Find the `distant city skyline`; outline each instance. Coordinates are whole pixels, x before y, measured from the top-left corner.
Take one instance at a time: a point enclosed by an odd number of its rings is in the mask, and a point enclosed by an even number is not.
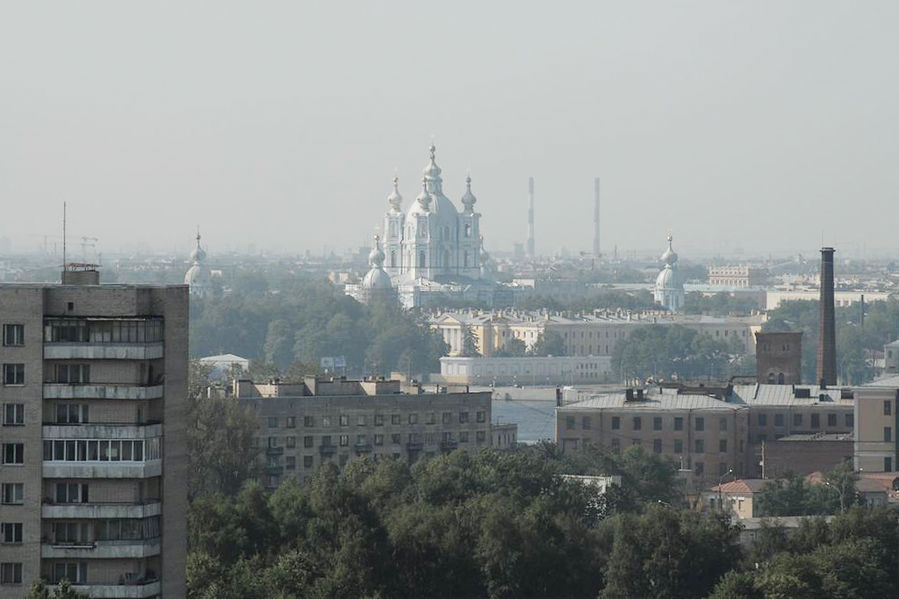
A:
[[[892,225],[899,193],[899,84],[890,76],[899,61],[896,3],[787,2],[769,5],[706,3],[577,3],[564,6],[460,2],[448,7],[399,1],[386,8],[362,2],[310,7],[293,3],[200,5],[138,6],[112,2],[46,7],[24,4],[0,6],[0,49],[9,57],[0,86],[0,198],[7,209],[0,230],[16,252],[59,241],[63,200],[69,203],[70,242],[97,236],[99,251],[112,254],[136,247],[189,254],[197,223],[211,251],[244,247],[296,253],[363,246],[381,222],[396,173],[406,209],[415,198],[432,138],[438,147],[447,196],[458,205],[470,170],[488,252],[505,252],[527,240],[528,177],[535,177],[536,254],[591,251],[594,177],[602,179],[601,252],[663,252],[668,231],[684,260],[717,254],[756,256],[812,253],[824,243],[838,248],[837,257],[889,256],[899,250]]]

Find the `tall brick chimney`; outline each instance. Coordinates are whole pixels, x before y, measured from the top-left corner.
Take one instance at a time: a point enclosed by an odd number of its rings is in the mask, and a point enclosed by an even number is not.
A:
[[[822,247],[821,252],[820,283],[819,318],[819,326],[817,364],[817,381],[822,386],[836,384],[836,351],[835,328],[834,283],[833,257],[835,249],[829,247]]]

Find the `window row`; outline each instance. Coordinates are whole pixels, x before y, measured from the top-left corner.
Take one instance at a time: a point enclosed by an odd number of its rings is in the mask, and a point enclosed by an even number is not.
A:
[[[352,439],[355,446],[365,446],[370,443],[377,446],[384,445],[386,440],[392,444],[402,444],[404,435],[400,433],[394,433],[389,435],[381,434],[368,435],[364,434],[358,434]],[[450,443],[456,442],[465,443],[471,442],[471,431],[450,432],[446,430],[440,437],[441,442]],[[340,447],[350,447],[351,435],[346,434],[337,436],[327,435],[320,436],[320,445],[326,447],[333,446],[335,437]],[[292,436],[284,437],[269,436],[266,445],[270,448],[278,448],[284,438],[285,448],[292,449],[297,447],[297,437]],[[416,443],[437,444],[437,438],[435,433],[407,433],[406,440],[410,443]],[[303,448],[307,449],[315,447],[315,436],[302,436]],[[474,437],[477,443],[486,442],[486,430],[474,431]]]
[[[44,341],[48,343],[147,343],[163,341],[163,320],[126,320],[92,321],[73,319],[50,320],[45,323]]]
[[[335,425],[344,426],[350,426],[352,421],[356,426],[367,426],[371,423],[375,426],[384,426],[386,421],[385,414],[364,415],[358,415],[351,419],[350,415],[343,414],[337,417],[327,416],[316,417],[311,415],[302,417],[303,426],[307,428],[316,427],[317,421],[322,428],[327,428]],[[271,415],[267,420],[267,428],[278,428],[283,423],[285,428],[297,428],[297,418],[292,416],[281,418]],[[390,425],[419,424],[419,413],[410,413],[405,415],[401,414],[390,414]],[[424,413],[423,423],[429,425],[437,424],[437,412]],[[454,412],[442,412],[441,417],[441,424],[450,424],[454,422]],[[470,412],[459,412],[456,416],[459,424],[470,423]],[[486,411],[476,411],[475,418],[476,423],[485,423],[487,419]]]
[[[646,417],[634,416],[629,418],[630,430],[636,431],[643,430],[644,420],[651,423],[653,431],[665,431],[664,417],[660,416]],[[594,421],[601,422],[600,417],[586,416],[580,416],[580,427],[584,430],[592,430]],[[611,430],[621,430],[623,420],[629,420],[620,416],[612,416],[610,420]],[[671,426],[674,431],[684,431],[684,417],[678,417],[671,419]],[[694,431],[705,431],[705,417],[697,415],[694,419]],[[569,414],[566,418],[566,429],[571,430],[577,428],[577,417]],[[718,418],[718,431],[728,431],[728,418]]]
[[[88,462],[108,462],[112,461],[139,462],[160,459],[160,437],[143,440],[44,440],[43,445],[43,461]]]
[[[77,545],[92,544],[98,541],[121,541],[154,539],[159,537],[159,516],[140,519],[115,519],[92,521],[79,520],[75,521],[52,521],[52,543],[62,545]]]
[[[821,414],[817,413],[808,414],[809,418],[809,428],[818,430],[821,426]],[[804,419],[806,415],[802,413],[792,413],[792,428],[804,427]],[[775,413],[773,419],[773,424],[775,428],[786,427],[786,415],[782,413]],[[838,414],[834,413],[826,413],[826,426],[830,427],[834,427],[838,426]],[[757,423],[759,427],[767,427],[769,421],[768,414],[762,413],[757,414]],[[854,425],[854,415],[850,413],[844,413],[843,426],[850,428]]]
[[[702,454],[706,452],[706,444],[704,439],[695,439],[693,442],[693,454]],[[684,441],[681,439],[674,439],[672,444],[673,454],[684,454]],[[719,439],[717,443],[717,453],[727,453],[729,448],[729,444],[727,439]],[[663,440],[657,438],[652,440],[653,452],[659,454],[663,453]],[[613,450],[617,451],[621,445],[621,440],[618,438],[613,438],[610,443]],[[642,445],[642,439],[631,439],[631,445]]]

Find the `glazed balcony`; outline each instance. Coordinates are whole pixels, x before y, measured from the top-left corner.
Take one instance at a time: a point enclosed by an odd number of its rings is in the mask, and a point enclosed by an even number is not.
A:
[[[107,383],[78,384],[60,383],[43,383],[43,399],[109,399],[144,400],[162,398],[164,391],[164,385],[134,385]]]

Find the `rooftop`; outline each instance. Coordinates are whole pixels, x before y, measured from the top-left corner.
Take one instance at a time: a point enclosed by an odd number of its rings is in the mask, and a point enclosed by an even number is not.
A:
[[[772,481],[765,479],[739,479],[715,486],[708,490],[714,492],[729,493],[737,493],[752,494],[761,491],[764,486]]]

